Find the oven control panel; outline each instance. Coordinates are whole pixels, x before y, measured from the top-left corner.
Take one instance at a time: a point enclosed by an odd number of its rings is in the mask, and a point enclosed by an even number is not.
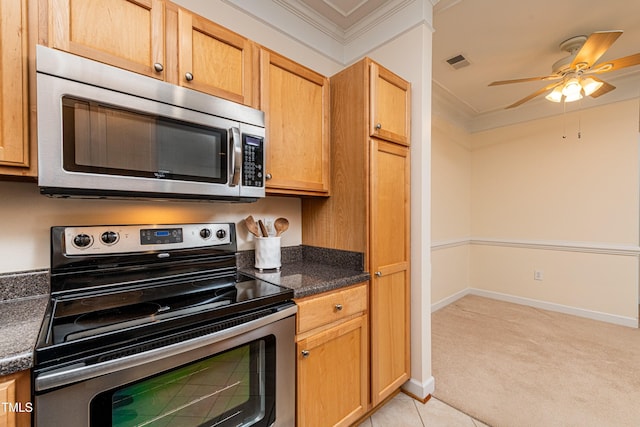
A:
[[[185,249],[224,245],[231,243],[231,230],[232,224],[226,223],[210,224],[152,225],[91,226],[66,227],[64,235],[66,255],[109,254],[156,250]]]

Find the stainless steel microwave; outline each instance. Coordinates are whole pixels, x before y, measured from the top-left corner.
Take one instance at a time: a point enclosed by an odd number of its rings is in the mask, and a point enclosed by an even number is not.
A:
[[[249,107],[46,47],[37,45],[36,60],[37,80],[38,180],[41,194],[53,196],[108,197],[252,201],[265,196],[264,164],[266,143],[264,112]]]

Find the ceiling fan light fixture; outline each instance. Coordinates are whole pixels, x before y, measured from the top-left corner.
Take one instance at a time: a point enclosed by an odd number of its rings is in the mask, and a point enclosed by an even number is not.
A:
[[[572,77],[565,83],[562,89],[562,93],[565,97],[570,98],[573,100],[581,99],[579,98],[574,98],[581,93],[582,87],[578,78]]]
[[[546,99],[553,102],[561,102],[563,97],[562,91],[563,89],[562,85],[557,85],[546,97]]]
[[[579,100],[583,98],[582,94],[579,92],[577,93],[571,93],[571,94],[566,96],[564,100],[566,102],[573,102]]]
[[[580,83],[584,91],[585,96],[589,96],[595,92],[603,86],[603,82],[599,81],[597,81],[590,77],[588,77],[583,79]]]

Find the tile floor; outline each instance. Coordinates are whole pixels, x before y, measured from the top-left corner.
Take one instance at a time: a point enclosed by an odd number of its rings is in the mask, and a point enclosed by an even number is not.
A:
[[[479,421],[432,397],[427,403],[423,404],[403,393],[399,393],[391,400],[357,427],[488,427],[487,425]]]

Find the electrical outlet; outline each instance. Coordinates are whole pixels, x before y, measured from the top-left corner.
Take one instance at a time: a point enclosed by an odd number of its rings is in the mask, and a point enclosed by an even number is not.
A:
[[[541,270],[534,270],[534,280],[540,281],[544,280],[544,272]]]

